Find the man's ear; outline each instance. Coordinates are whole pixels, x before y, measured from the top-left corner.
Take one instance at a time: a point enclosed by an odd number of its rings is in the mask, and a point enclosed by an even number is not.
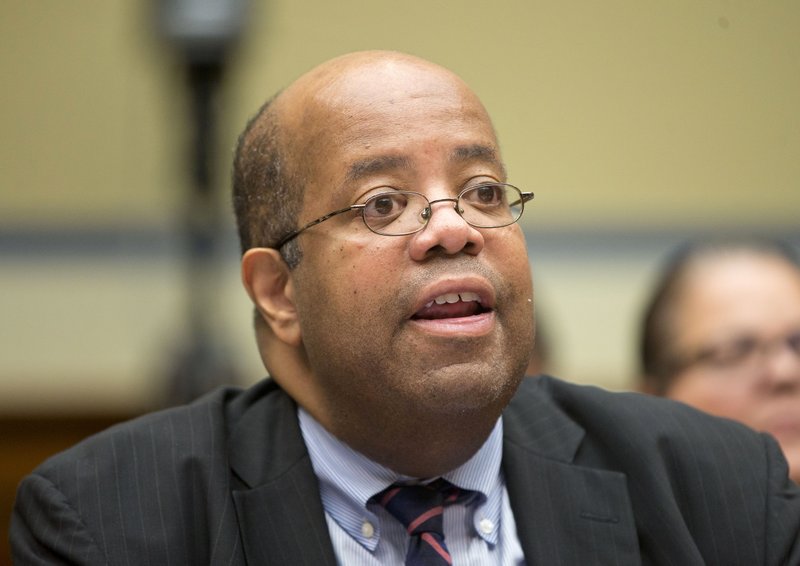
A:
[[[243,284],[256,308],[278,338],[289,345],[298,346],[301,341],[301,331],[294,301],[293,283],[288,267],[277,250],[269,248],[251,248],[243,255],[241,273]]]

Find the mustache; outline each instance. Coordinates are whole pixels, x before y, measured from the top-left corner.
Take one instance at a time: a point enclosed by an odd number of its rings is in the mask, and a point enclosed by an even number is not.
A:
[[[499,303],[512,292],[510,283],[494,269],[474,258],[463,257],[432,258],[407,278],[397,293],[397,304],[403,305],[411,304],[416,300],[419,289],[443,278],[473,277],[477,276],[487,280],[494,290],[496,298]]]

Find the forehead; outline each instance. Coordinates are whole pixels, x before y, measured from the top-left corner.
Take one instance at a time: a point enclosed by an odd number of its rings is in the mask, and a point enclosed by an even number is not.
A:
[[[373,176],[412,170],[417,166],[420,159],[415,156],[413,151],[409,151],[399,147],[388,148],[384,154],[377,150],[373,152],[368,148],[360,155],[354,155],[351,160],[344,162],[344,183],[357,183],[363,179],[368,179]],[[494,144],[471,140],[465,140],[460,144],[454,139],[450,147],[444,147],[433,155],[431,159],[440,161],[446,166],[451,165],[455,167],[477,163],[485,165],[493,166],[500,170],[505,170]],[[421,144],[416,147],[424,152],[425,146]]]
[[[800,271],[782,259],[775,257],[746,253],[704,260],[701,265],[696,265],[688,272],[684,285],[684,291],[678,305],[678,330],[686,342],[706,341],[710,338],[722,339],[739,334],[749,334],[768,337],[772,334],[787,331],[800,325]]]
[[[363,177],[388,171],[417,168],[426,163],[462,163],[468,161],[482,161],[502,167],[492,124],[480,101],[458,77],[441,68],[417,62],[401,61],[384,61],[374,64],[326,72],[304,82],[297,104],[287,112],[291,128],[296,134],[295,155],[302,155],[309,174],[309,185],[321,184],[330,189]]]

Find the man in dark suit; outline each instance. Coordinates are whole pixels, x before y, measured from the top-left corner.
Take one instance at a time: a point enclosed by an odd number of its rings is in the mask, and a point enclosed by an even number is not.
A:
[[[533,338],[533,294],[523,235],[516,222],[532,195],[507,184],[494,130],[483,106],[458,77],[432,63],[399,53],[365,52],[339,57],[310,71],[265,105],[241,135],[234,166],[234,199],[243,251],[242,280],[256,308],[256,339],[270,377],[247,391],[224,389],[188,405],[117,426],[44,463],[20,484],[10,538],[18,564],[540,564],[800,564],[800,490],[787,479],[785,462],[772,438],[664,400],[570,385],[545,376],[522,381]]]

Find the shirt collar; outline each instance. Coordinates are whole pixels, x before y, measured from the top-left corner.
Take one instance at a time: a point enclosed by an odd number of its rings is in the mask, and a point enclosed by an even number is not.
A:
[[[418,479],[403,476],[373,461],[353,449],[330,433],[304,409],[298,407],[298,415],[301,431],[308,450],[315,473],[319,481],[321,498],[325,511],[352,537],[369,550],[374,551],[380,537],[380,526],[376,516],[368,509],[367,502],[372,496],[398,481]],[[442,476],[458,487],[479,492],[482,496],[476,506],[476,516],[488,517],[496,527],[488,533],[476,526],[476,533],[491,544],[496,544],[498,538],[503,490],[500,469],[502,453],[502,418],[499,418],[488,438],[473,456],[462,465]],[[362,528],[366,520],[377,527],[372,537],[363,536]]]

